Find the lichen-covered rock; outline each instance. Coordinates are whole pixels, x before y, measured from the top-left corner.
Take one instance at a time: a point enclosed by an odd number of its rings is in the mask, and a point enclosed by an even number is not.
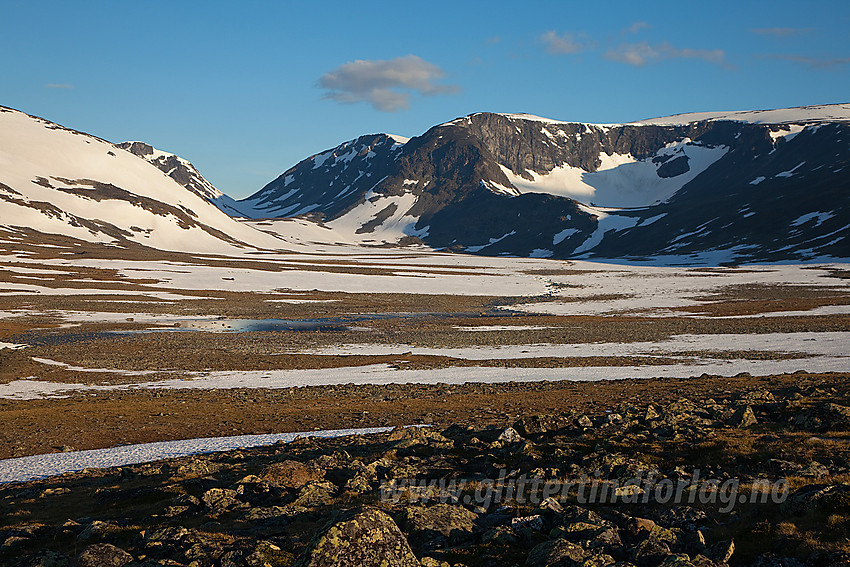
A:
[[[830,514],[843,512],[850,508],[850,484],[830,485],[819,484],[805,486],[792,493],[782,505],[785,511],[801,515],[815,511],[825,514]]]
[[[28,567],[68,567],[70,563],[68,558],[63,554],[50,550],[45,550],[33,557],[27,562],[22,564]]]
[[[215,511],[232,509],[243,505],[243,503],[237,499],[237,495],[236,490],[220,488],[213,488],[203,493],[202,500],[208,508]]]
[[[776,398],[770,391],[761,389],[761,390],[750,391],[745,393],[741,396],[741,401],[745,403],[755,405],[776,403]]]
[[[514,429],[522,435],[532,435],[556,431],[570,427],[572,423],[570,419],[564,416],[542,414],[540,415],[524,416],[514,425]]]
[[[782,557],[772,553],[766,553],[759,556],[753,564],[753,567],[804,567],[805,563],[793,558]]]
[[[571,567],[583,565],[586,555],[585,551],[580,545],[561,539],[555,539],[540,544],[533,548],[527,558],[525,565],[529,567]]]
[[[717,563],[705,556],[700,554],[697,554],[691,558],[691,563],[696,567],[717,567]]]
[[[519,541],[519,537],[515,534],[514,529],[510,526],[499,526],[489,530],[483,534],[483,542],[486,544],[516,545]]]
[[[391,517],[379,510],[368,509],[358,513],[350,513],[320,533],[304,556],[296,563],[297,567],[420,567],[419,563],[402,533]]]
[[[735,549],[734,541],[729,541],[719,542],[711,547],[708,551],[707,554],[714,562],[722,564],[728,563],[734,553]]]
[[[501,433],[497,440],[498,441],[504,443],[514,443],[523,441],[524,439],[514,428],[508,427]]]
[[[639,542],[632,550],[632,559],[639,565],[654,565],[664,560],[667,556],[671,555],[671,548],[675,546],[678,542],[678,534],[673,530],[667,529],[657,525],[653,525],[643,541]]]
[[[731,426],[743,428],[757,424],[757,419],[752,409],[749,405],[742,406],[735,410],[728,422]]]
[[[453,445],[452,441],[442,435],[442,434],[427,427],[397,427],[388,435],[388,441],[393,442],[397,448],[404,448],[420,444],[432,445],[436,447],[448,447]]]
[[[300,462],[291,460],[287,460],[267,466],[259,476],[260,480],[265,481],[283,488],[293,489],[297,490],[310,482],[320,480],[324,477],[325,471],[308,466]]]
[[[81,567],[121,567],[133,561],[133,557],[128,553],[122,549],[110,544],[96,544],[88,547],[77,557],[77,564]]]
[[[177,478],[187,479],[207,476],[215,473],[221,470],[222,464],[210,461],[207,457],[198,456],[189,457],[187,462],[178,467],[174,476]]]
[[[798,414],[792,418],[792,423],[796,428],[810,431],[821,432],[850,429],[850,407],[848,407],[833,403],[824,403]]]
[[[297,506],[308,507],[314,507],[326,505],[332,500],[336,487],[332,484],[328,482],[312,482],[302,487],[298,495],[293,504]]]
[[[579,427],[587,429],[593,427],[593,422],[589,417],[585,415],[581,415],[575,419],[575,424]]]
[[[451,545],[470,540],[476,530],[477,515],[461,506],[446,504],[438,504],[430,507],[413,506],[407,507],[401,514],[401,525],[403,529],[409,536],[411,545],[418,549],[428,550],[447,544]]]
[[[244,563],[250,567],[288,567],[292,565],[294,561],[293,555],[283,550],[279,547],[268,541],[260,541],[252,553],[245,558]]]
[[[694,567],[694,563],[691,561],[689,556],[685,554],[676,554],[674,555],[670,555],[666,557],[659,567]]]

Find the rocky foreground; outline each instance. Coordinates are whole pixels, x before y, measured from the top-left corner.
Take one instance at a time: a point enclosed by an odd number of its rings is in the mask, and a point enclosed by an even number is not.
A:
[[[797,384],[753,379],[749,387],[694,395],[661,405],[644,398],[619,403],[608,410],[584,413],[567,407],[553,414],[527,414],[504,423],[400,428],[388,434],[322,440],[303,438],[286,445],[184,458],[106,470],[95,470],[0,487],[0,564],[14,566],[222,566],[499,566],[712,566],[716,565],[813,566],[850,565],[850,400],[845,375],[801,376]]]

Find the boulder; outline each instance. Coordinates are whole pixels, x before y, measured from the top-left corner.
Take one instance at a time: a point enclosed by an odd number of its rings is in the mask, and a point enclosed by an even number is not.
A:
[[[587,429],[593,427],[593,423],[589,417],[585,415],[582,415],[575,419],[575,424],[579,427]]]
[[[133,557],[128,553],[122,549],[110,544],[97,544],[86,547],[77,559],[77,564],[81,567],[122,567],[133,561]]]
[[[332,483],[326,482],[310,482],[299,490],[297,497],[293,503],[295,506],[310,507],[314,507],[326,505],[333,499],[333,494],[337,488]]]
[[[661,563],[658,567],[695,567],[694,563],[691,561],[689,556],[685,554],[674,554],[666,557]]]
[[[803,567],[806,565],[797,559],[784,557],[771,553],[766,553],[758,556],[753,564],[753,567]]]
[[[297,490],[312,481],[321,480],[324,476],[324,471],[308,466],[301,462],[290,460],[275,463],[265,468],[259,476],[259,479],[280,487]]]
[[[497,440],[498,441],[504,443],[515,443],[520,442],[525,440],[513,427],[508,427],[501,433]]]
[[[246,557],[244,561],[249,567],[286,566],[292,565],[294,558],[291,554],[283,550],[279,547],[268,541],[259,541],[251,554]],[[240,565],[237,558],[234,558],[233,565]],[[222,559],[222,567],[224,567],[224,562]]]
[[[540,544],[534,547],[528,555],[525,565],[529,567],[570,567],[583,565],[586,555],[585,550],[579,545],[568,541],[564,539],[555,539]]]
[[[850,407],[832,403],[825,403],[817,406],[796,415],[792,418],[793,425],[798,429],[819,432],[835,431],[837,430],[841,431],[850,429]]]
[[[447,447],[453,445],[452,441],[444,436],[440,433],[428,427],[397,427],[388,435],[388,441],[395,443],[397,448],[404,448],[420,444],[433,445],[440,447]]]
[[[709,557],[716,563],[723,564],[728,563],[733,555],[735,550],[735,546],[734,541],[724,541],[716,543],[709,548],[706,554]]]
[[[469,510],[460,506],[448,504],[438,504],[430,507],[414,506],[409,506],[400,514],[400,523],[402,528],[409,536],[409,541],[414,548],[425,550],[430,550],[447,545],[452,545],[471,540],[476,530],[477,515]]]
[[[566,417],[554,415],[540,414],[542,415],[525,416],[515,423],[514,429],[522,435],[532,435],[557,431],[567,428],[571,426],[571,421]]]
[[[359,512],[350,512],[319,533],[303,556],[296,562],[296,567],[364,567],[371,566],[394,567],[420,567],[420,564],[400,530],[391,517],[378,509],[369,509]]]
[[[63,554],[50,550],[44,550],[33,557],[26,563],[23,564],[29,567],[68,567],[70,563],[68,558]]]
[[[850,506],[850,484],[829,485],[817,484],[804,486],[792,493],[783,504],[784,510],[792,513],[801,515],[817,511],[823,514],[844,513]]]
[[[213,488],[202,494],[202,500],[207,507],[211,510],[216,511],[226,510],[244,505],[241,501],[237,499],[237,493],[235,490],[222,488]]]
[[[750,405],[748,405],[737,408],[730,418],[728,424],[734,427],[745,428],[757,424],[757,419]]]

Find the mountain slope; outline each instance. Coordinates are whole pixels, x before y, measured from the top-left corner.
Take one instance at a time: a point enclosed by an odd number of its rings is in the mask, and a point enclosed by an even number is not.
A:
[[[365,244],[404,243],[415,237],[434,247],[477,253],[569,257],[646,257],[664,255],[744,261],[850,257],[850,169],[850,105],[829,105],[784,110],[682,115],[627,124],[598,125],[555,121],[530,115],[478,113],[440,125],[404,143],[379,135],[360,138],[301,162],[240,205],[252,217],[305,215]]]
[[[105,141],[11,109],[0,107],[0,238],[6,242],[35,238],[40,234],[67,237],[77,241],[102,243],[121,248],[140,245],[170,251],[217,252],[279,246],[281,241],[232,219],[201,197],[185,188],[160,170],[134,155]]]

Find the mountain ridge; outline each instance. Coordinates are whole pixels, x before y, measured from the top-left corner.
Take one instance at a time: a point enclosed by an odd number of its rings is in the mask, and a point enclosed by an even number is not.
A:
[[[850,104],[732,113],[698,113],[679,116],[674,122],[597,125],[549,120],[532,115],[477,113],[434,126],[413,139],[377,133],[361,136],[300,161],[247,199],[236,201],[213,187],[189,161],[140,141],[115,144],[9,109],[0,109],[0,184],[0,228],[13,235],[29,229],[122,247],[139,244],[152,248],[220,250],[277,249],[294,241],[379,246],[426,245],[430,248],[484,255],[665,261],[684,263],[804,261],[850,257]]]
[[[550,120],[531,115],[475,113],[436,126],[383,154],[349,151],[362,137],[304,160],[242,203],[262,201],[264,211],[247,211],[259,217],[277,209],[279,216],[301,216],[341,231],[361,243],[376,245],[420,241],[432,247],[482,254],[537,255],[553,257],[624,257],[725,255],[729,261],[764,261],[850,256],[846,239],[849,224],[835,226],[847,217],[847,175],[839,175],[848,162],[847,133],[850,128],[850,104],[727,113],[698,113],[632,123],[599,125]],[[796,238],[798,218],[817,212],[832,212],[831,223],[812,226],[814,238],[830,227],[840,242],[809,242]],[[788,196],[775,208],[787,217],[756,225],[753,216],[771,214],[761,205],[777,200],[776,189]],[[829,205],[815,203],[804,187],[820,187],[836,205],[829,211],[815,210]],[[341,186],[343,199],[328,199],[328,184]],[[776,226],[784,222],[793,245],[788,248]],[[704,218],[705,205],[721,213],[715,218]],[[280,202],[281,180],[286,180],[286,202]],[[796,217],[792,200],[805,205]],[[322,191],[325,201],[315,200],[313,190]],[[810,159],[794,161],[796,155],[806,154]],[[335,156],[330,168],[326,163],[327,156]],[[344,149],[346,160],[337,159]]]

